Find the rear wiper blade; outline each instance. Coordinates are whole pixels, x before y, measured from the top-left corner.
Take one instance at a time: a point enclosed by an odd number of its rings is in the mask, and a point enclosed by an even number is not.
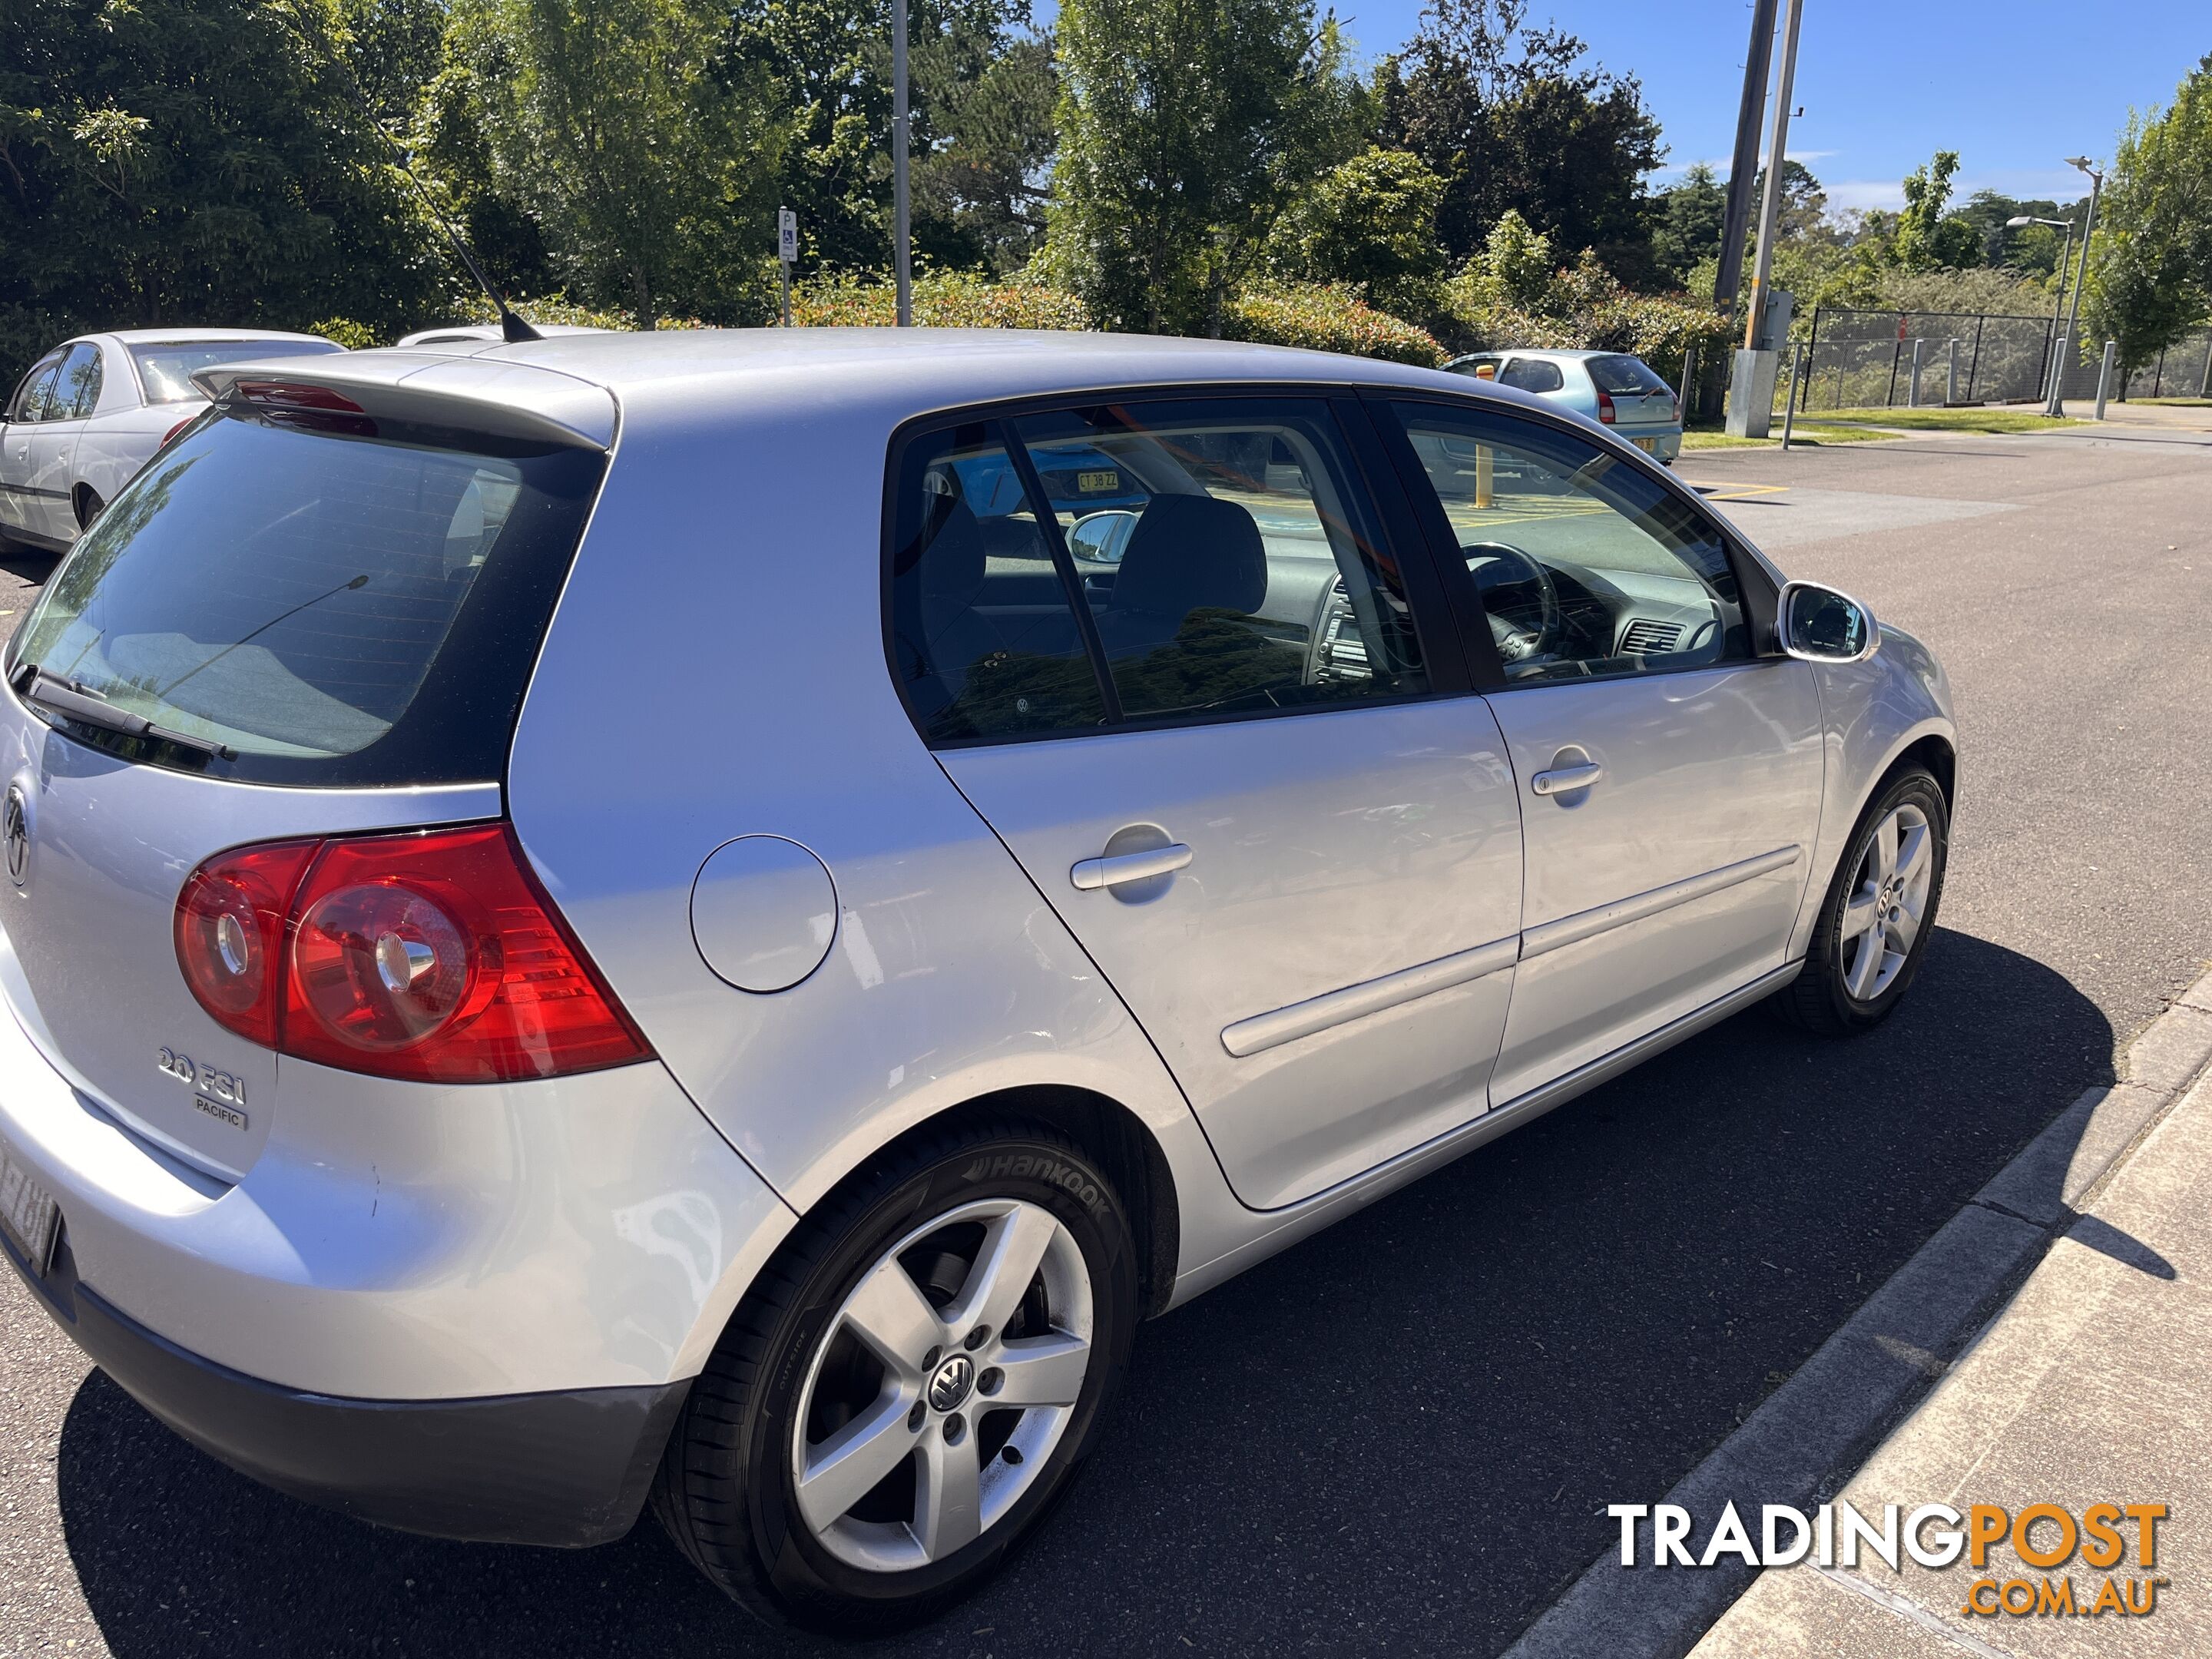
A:
[[[83,724],[130,736],[158,739],[199,754],[229,760],[236,759],[236,750],[199,737],[170,729],[117,708],[75,683],[53,675],[42,668],[35,670],[29,685],[22,693],[26,700]]]

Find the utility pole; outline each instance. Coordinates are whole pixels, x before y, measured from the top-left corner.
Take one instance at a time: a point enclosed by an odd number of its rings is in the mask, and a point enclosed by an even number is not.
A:
[[[2081,235],[2081,250],[2066,325],[2060,336],[2058,364],[2054,371],[2047,412],[2054,417],[2063,416],[2063,375],[2075,332],[2081,289],[2085,282],[2094,222],[2101,190],[2102,173],[2086,157],[2068,158],[2068,163],[2087,174],[2092,179],[2092,193]]]
[[[1786,333],[1786,310],[1770,304],[1768,291],[1785,168],[1787,136],[1803,0],[1785,0],[1783,57],[1769,130],[1763,194],[1753,277],[1749,296],[1743,348],[1736,356],[1726,429],[1732,434],[1765,437],[1771,427],[1771,407],[1781,341],[1774,337]]]
[[[909,124],[908,57],[908,0],[891,0],[893,62],[894,262],[897,326],[912,326],[912,307],[909,222]]]
[[[1732,316],[1739,289],[1751,204],[1752,187],[1758,164],[1759,130],[1763,120],[1777,12],[1777,0],[1753,0],[1753,10],[1734,155],[1729,176],[1722,244],[1714,293],[1716,308],[1724,316]],[[1701,419],[1716,417],[1722,385],[1717,353],[1714,362],[1706,367],[1691,396],[1693,414]]]

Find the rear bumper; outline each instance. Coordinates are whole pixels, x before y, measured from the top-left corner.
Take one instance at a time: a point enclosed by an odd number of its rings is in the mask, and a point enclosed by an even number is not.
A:
[[[1682,445],[1682,429],[1679,425],[1652,428],[1620,426],[1613,428],[1620,436],[1643,449],[1663,464],[1672,464],[1680,454]]]
[[[519,1085],[402,1085],[289,1062],[262,1152],[234,1185],[189,1169],[131,1131],[49,1057],[3,931],[0,937],[0,1142],[59,1205],[62,1245],[36,1292],[82,1349],[153,1413],[216,1458],[276,1488],[386,1525],[473,1540],[583,1546],[620,1535],[633,1522],[676,1411],[738,1300],[795,1218],[654,1062]]]
[[[194,1354],[139,1324],[79,1280],[65,1240],[45,1279],[34,1279],[1,1235],[0,1252],[88,1358],[155,1416],[209,1455],[274,1489],[382,1525],[467,1540],[582,1547],[618,1539],[634,1524],[689,1382],[441,1401],[368,1401],[313,1394],[262,1382]]]

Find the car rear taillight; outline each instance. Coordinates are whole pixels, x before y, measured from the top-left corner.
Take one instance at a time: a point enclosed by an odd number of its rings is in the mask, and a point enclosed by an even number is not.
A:
[[[594,1070],[649,1058],[652,1052],[532,879],[510,826],[503,823],[447,830],[270,843],[222,853],[194,871],[179,896],[174,925],[179,962],[194,996],[219,1024],[280,1053],[349,1071],[428,1082],[507,1081]]]
[[[1670,410],[1670,421],[1679,423],[1680,420],[1680,399],[1678,393],[1671,398]]]
[[[196,869],[182,887],[173,920],[175,949],[188,986],[207,1012],[221,1024],[264,1047],[277,1046],[276,988],[280,982],[292,895],[319,842],[302,841],[264,844],[219,855]]]
[[[176,422],[164,434],[158,447],[165,448],[191,425],[199,417],[196,415]]]
[[[311,383],[241,379],[232,388],[239,398],[264,406],[358,415],[365,412],[358,403],[330,388]]]
[[[1599,391],[1597,396],[1598,419],[1601,423],[1611,424],[1615,422],[1615,410],[1613,398],[1606,392]]]
[[[379,428],[358,403],[333,390],[310,383],[254,380],[236,381],[232,389],[236,398],[258,409],[268,422],[293,428],[374,438]]]

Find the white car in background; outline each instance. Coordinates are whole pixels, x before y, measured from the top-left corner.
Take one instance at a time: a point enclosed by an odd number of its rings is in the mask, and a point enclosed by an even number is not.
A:
[[[203,328],[137,329],[82,336],[63,343],[39,359],[15,388],[0,420],[0,539],[11,539],[50,551],[63,551],[165,441],[207,408],[206,399],[191,380],[195,371],[233,362],[335,353],[343,348],[319,336],[276,331]]]
[[[501,325],[495,324],[455,324],[423,330],[405,335],[394,343],[394,349],[407,349],[441,344],[504,343],[505,337]],[[544,324],[532,325],[541,339],[565,335],[608,332],[614,331],[586,325]]]

